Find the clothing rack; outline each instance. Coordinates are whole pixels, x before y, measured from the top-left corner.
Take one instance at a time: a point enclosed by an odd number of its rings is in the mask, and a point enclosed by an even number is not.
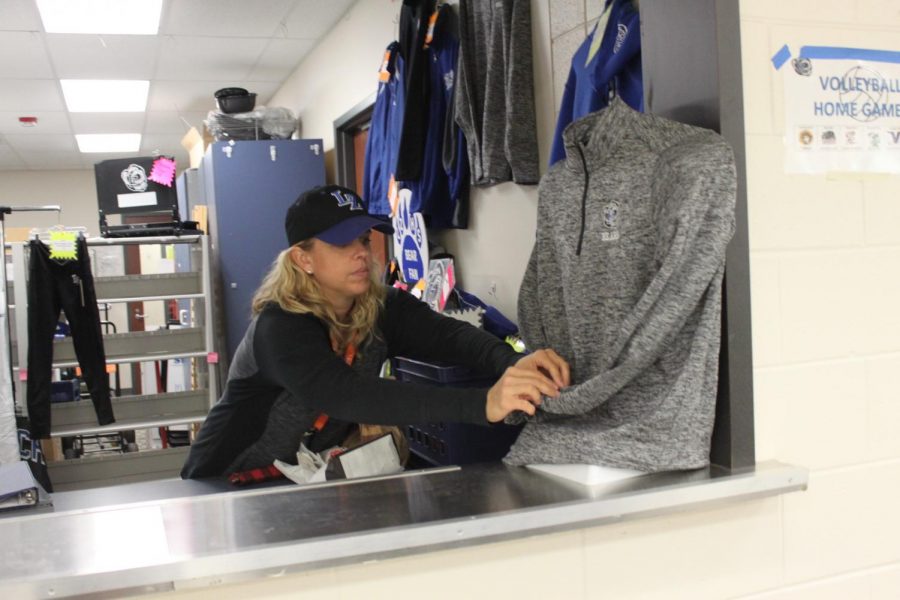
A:
[[[49,228],[33,228],[29,233],[29,237],[34,240],[47,241],[43,236],[48,236],[55,232],[61,232],[76,233],[80,237],[84,237],[87,231],[87,227],[79,226],[70,227],[68,226],[57,225]]]
[[[49,205],[45,206],[0,206],[0,248],[4,249],[0,262],[0,464],[10,463],[19,460],[18,436],[15,418],[15,405],[13,387],[13,377],[10,336],[8,322],[7,282],[5,246],[5,216],[14,212],[61,212],[60,205]]]

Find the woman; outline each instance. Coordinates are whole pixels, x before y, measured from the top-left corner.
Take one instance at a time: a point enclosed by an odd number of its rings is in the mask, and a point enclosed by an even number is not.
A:
[[[291,463],[302,440],[315,452],[342,442],[356,422],[397,425],[441,421],[458,421],[486,424],[502,421],[512,410],[533,414],[543,395],[556,397],[569,378],[568,364],[551,350],[540,350],[524,357],[496,338],[468,324],[440,315],[405,292],[386,288],[377,281],[369,247],[369,229],[392,233],[391,226],[367,214],[359,198],[350,190],[333,185],[315,188],[302,194],[288,210],[285,223],[289,247],[280,253],[253,299],[254,316],[232,362],[223,397],[210,411],[193,444],[181,475],[185,478],[217,476],[270,464],[277,458]],[[491,389],[466,389],[416,385],[378,378],[384,359],[397,355],[468,365],[500,378]]]

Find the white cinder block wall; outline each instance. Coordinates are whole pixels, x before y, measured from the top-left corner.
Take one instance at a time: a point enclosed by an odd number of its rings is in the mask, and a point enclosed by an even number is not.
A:
[[[792,462],[812,468],[808,492],[603,527],[314,572],[221,590],[220,598],[247,596],[356,598],[420,595],[436,598],[491,597],[514,598],[711,598],[884,600],[900,598],[900,254],[900,179],[896,176],[805,176],[784,174],[782,163],[783,104],[781,82],[769,59],[783,45],[842,45],[900,51],[900,3],[896,0],[743,0],[741,7],[747,142],[758,458]],[[330,137],[330,122],[372,92],[369,77],[388,38],[399,2],[363,0],[297,71],[307,88],[300,103],[278,98],[299,110],[308,134],[318,118],[324,135]],[[480,282],[503,269],[516,287],[533,234],[536,193],[509,184],[473,196],[473,229],[444,237],[460,258],[462,275]],[[543,158],[571,56],[598,16],[602,0],[533,0],[538,116]],[[352,80],[341,83],[353,96],[332,104],[316,103],[317,90],[346,64],[354,64]],[[484,256],[501,234],[504,240],[527,240],[508,246],[502,258]],[[498,284],[500,310],[514,308],[515,291]],[[335,56],[334,49],[343,43],[355,51],[368,44],[365,55]],[[356,80],[358,61],[371,63],[362,82]]]

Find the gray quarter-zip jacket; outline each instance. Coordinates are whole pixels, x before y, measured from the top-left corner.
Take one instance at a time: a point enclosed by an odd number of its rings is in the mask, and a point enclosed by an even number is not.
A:
[[[552,347],[571,363],[573,384],[556,399],[546,398],[536,416],[530,419],[505,460],[512,464],[545,463],[586,463],[649,471],[699,468],[707,464],[715,410],[720,340],[721,288],[727,246],[733,234],[736,181],[732,150],[722,137],[711,131],[637,112],[618,99],[607,108],[572,123],[565,129],[566,159],[555,164],[540,182],[537,237],[519,295],[519,325],[529,348]]]
[[[520,184],[537,184],[540,178],[534,102],[530,0],[460,0],[459,36],[460,46],[454,104],[456,120],[466,139],[473,185],[489,185],[510,181]]]

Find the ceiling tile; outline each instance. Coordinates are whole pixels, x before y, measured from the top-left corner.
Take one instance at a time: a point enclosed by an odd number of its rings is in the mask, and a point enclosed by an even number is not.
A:
[[[214,96],[214,92],[219,89],[236,85],[233,80],[203,81],[186,81],[154,80],[151,86],[148,102],[148,110],[155,111],[180,112],[184,111],[207,112],[216,108]]]
[[[0,57],[6,58],[0,61],[0,78],[25,79],[54,79],[54,73],[40,34],[33,32],[0,31]],[[0,27],[6,26],[0,20]]]
[[[255,3],[244,0],[165,0],[159,36],[45,34],[34,0],[0,0],[0,169],[90,168],[99,160],[129,156],[122,153],[105,156],[79,153],[73,133],[125,133],[139,131],[143,137],[142,153],[158,148],[172,155],[183,152],[179,142],[190,126],[201,129],[209,111],[216,109],[213,93],[220,88],[238,86],[257,93],[257,108],[264,107],[321,37],[329,33],[353,4],[353,0],[269,0]],[[149,79],[151,83],[146,113],[67,113],[58,79]],[[36,116],[38,127],[22,128],[18,121],[19,116]]]
[[[259,81],[271,81],[282,82],[292,73],[303,58],[315,45],[315,40],[297,39],[273,39],[263,52],[258,62],[249,75],[249,79]]]
[[[268,39],[256,38],[193,38],[168,36],[162,39],[156,73],[156,79],[199,81],[209,81],[228,80],[237,81],[246,79],[268,43]]]
[[[29,151],[36,151],[59,152],[71,151],[77,148],[73,135],[57,134],[39,134],[35,135],[19,134],[7,134],[3,137],[9,145],[18,152]]]
[[[47,47],[56,69],[56,76],[61,79],[114,79],[143,80],[152,79],[160,40],[158,36],[124,35],[107,35],[47,34]]]
[[[203,122],[209,111],[186,111],[182,112],[174,111],[152,111],[147,113],[147,118],[144,127],[144,135],[163,134],[182,136],[188,131],[190,127],[195,127],[202,132]]]
[[[288,38],[297,38],[318,39],[326,35],[355,2],[355,0],[330,0],[326,2],[319,0],[299,0],[294,9],[285,21],[284,27],[281,31],[281,36]],[[388,9],[399,11],[399,6]]]
[[[77,134],[104,133],[139,133],[144,129],[145,113],[141,112],[130,112],[128,113],[70,113],[73,132]]]
[[[5,31],[43,31],[42,24],[36,5],[33,0],[3,0],[0,3],[0,23]]]
[[[267,82],[249,81],[241,79],[223,79],[223,80],[203,82],[194,81],[190,82],[180,81],[154,81],[151,87],[148,103],[148,109],[152,111],[189,111],[206,113],[211,110],[216,110],[214,94],[216,90],[226,87],[242,87],[251,92],[257,93],[257,106],[264,104],[277,90],[281,84],[277,82]]]
[[[37,111],[62,111],[66,110],[62,97],[58,81],[54,80],[38,80],[6,79],[0,86],[0,111],[11,111],[23,114],[31,114]]]
[[[51,112],[41,111],[28,113],[18,112],[0,112],[0,133],[29,135],[48,134],[72,134],[66,112]],[[23,127],[17,119],[21,116],[34,116],[39,120],[36,127]]]
[[[268,0],[264,2],[249,2],[245,0],[170,0],[165,8],[160,29],[160,34],[202,36],[267,37],[274,35],[284,18],[293,8],[296,0]],[[331,0],[317,2],[321,5],[331,4]]]
[[[177,162],[182,165],[187,164],[188,160],[188,154],[180,144],[180,140],[174,138],[170,135],[147,135],[142,137],[141,146],[141,154],[147,156],[157,154],[161,154],[175,157]]]

